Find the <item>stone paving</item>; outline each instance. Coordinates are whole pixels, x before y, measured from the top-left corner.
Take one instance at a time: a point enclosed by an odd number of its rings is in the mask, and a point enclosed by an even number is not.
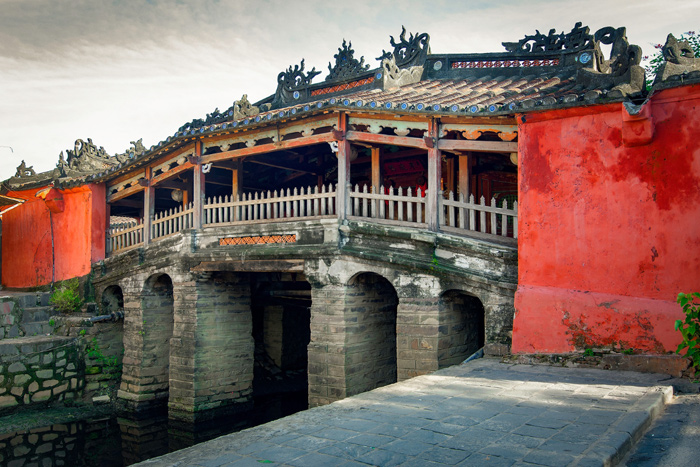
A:
[[[672,396],[672,388],[658,383],[664,376],[626,372],[505,364],[488,357],[382,388],[223,437],[138,464],[145,467],[176,466],[258,466],[262,464],[308,467],[321,466],[437,466],[456,465],[521,466],[532,465],[559,466],[569,465],[588,466],[614,465],[621,460]]]

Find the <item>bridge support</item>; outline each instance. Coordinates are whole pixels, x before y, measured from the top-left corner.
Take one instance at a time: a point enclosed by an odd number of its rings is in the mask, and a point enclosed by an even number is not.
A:
[[[247,274],[223,273],[198,275],[176,285],[175,308],[175,332],[171,342],[169,418],[193,422],[247,410],[252,408],[252,395],[254,344],[252,336],[252,318],[250,306],[250,286]]]

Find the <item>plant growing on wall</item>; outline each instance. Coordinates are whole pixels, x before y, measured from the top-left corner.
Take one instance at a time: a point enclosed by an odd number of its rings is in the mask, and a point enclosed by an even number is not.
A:
[[[62,282],[60,286],[51,294],[50,301],[51,305],[58,311],[62,313],[67,313],[79,311],[83,303],[78,292],[79,284],[78,279],[76,278]]]
[[[679,345],[676,351],[677,354],[682,354],[683,349],[687,349],[684,355],[692,360],[692,364],[696,371],[700,371],[700,293],[695,292],[689,294],[679,293],[677,301],[681,306],[685,315],[685,320],[675,320],[675,329],[681,332],[683,340]]]

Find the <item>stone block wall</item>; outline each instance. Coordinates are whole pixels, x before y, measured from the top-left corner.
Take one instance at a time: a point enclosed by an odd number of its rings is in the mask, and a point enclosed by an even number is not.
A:
[[[76,339],[71,338],[42,336],[42,337],[25,338],[20,341],[6,340],[0,343],[0,414],[9,412],[27,405],[44,404],[80,398],[84,385],[84,369],[80,347]]]
[[[15,297],[9,296],[0,297],[0,339],[12,338],[45,334],[51,331],[51,327],[47,324],[53,311],[49,305],[50,293],[29,293],[21,295]]]
[[[169,414],[171,418],[187,421],[192,421],[214,417],[214,408],[220,416],[224,410],[236,411],[249,409],[252,403],[252,392],[254,357],[254,341],[252,335],[252,317],[250,305],[250,282],[247,274],[218,273],[211,275],[205,274],[186,282],[175,282],[175,326],[171,349]]]
[[[461,363],[484,345],[484,309],[478,298],[454,291],[448,291],[441,298],[439,336],[438,347],[438,368],[443,368]]]
[[[440,320],[439,305],[439,297],[426,296],[401,296],[399,303],[397,313],[398,356],[397,365],[398,380],[401,381],[429,373],[438,369],[439,324]]]

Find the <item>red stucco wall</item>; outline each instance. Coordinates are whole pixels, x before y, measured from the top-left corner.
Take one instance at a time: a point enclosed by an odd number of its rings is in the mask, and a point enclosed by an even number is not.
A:
[[[51,283],[53,275],[53,256],[55,256],[55,280],[62,280],[89,274],[91,263],[104,258],[105,195],[103,185],[89,185],[81,188],[52,193],[50,197],[59,196],[59,201],[51,200],[54,204],[62,205],[63,211],[50,213],[47,202],[40,198],[35,197],[36,189],[19,192],[11,192],[10,196],[27,199],[23,205],[3,215],[2,253],[2,286],[7,287],[31,287]],[[52,243],[50,217],[53,222],[53,233],[54,255],[52,255]]]
[[[681,337],[673,328],[675,320],[682,316],[674,300],[679,292],[700,291],[700,85],[671,89],[655,94],[648,103],[651,119],[635,126],[622,121],[626,112],[620,104],[528,114],[519,126],[519,278],[513,336],[513,352],[567,352],[577,349],[615,344],[657,354],[674,350]],[[637,137],[653,121],[653,140],[646,144]]]

